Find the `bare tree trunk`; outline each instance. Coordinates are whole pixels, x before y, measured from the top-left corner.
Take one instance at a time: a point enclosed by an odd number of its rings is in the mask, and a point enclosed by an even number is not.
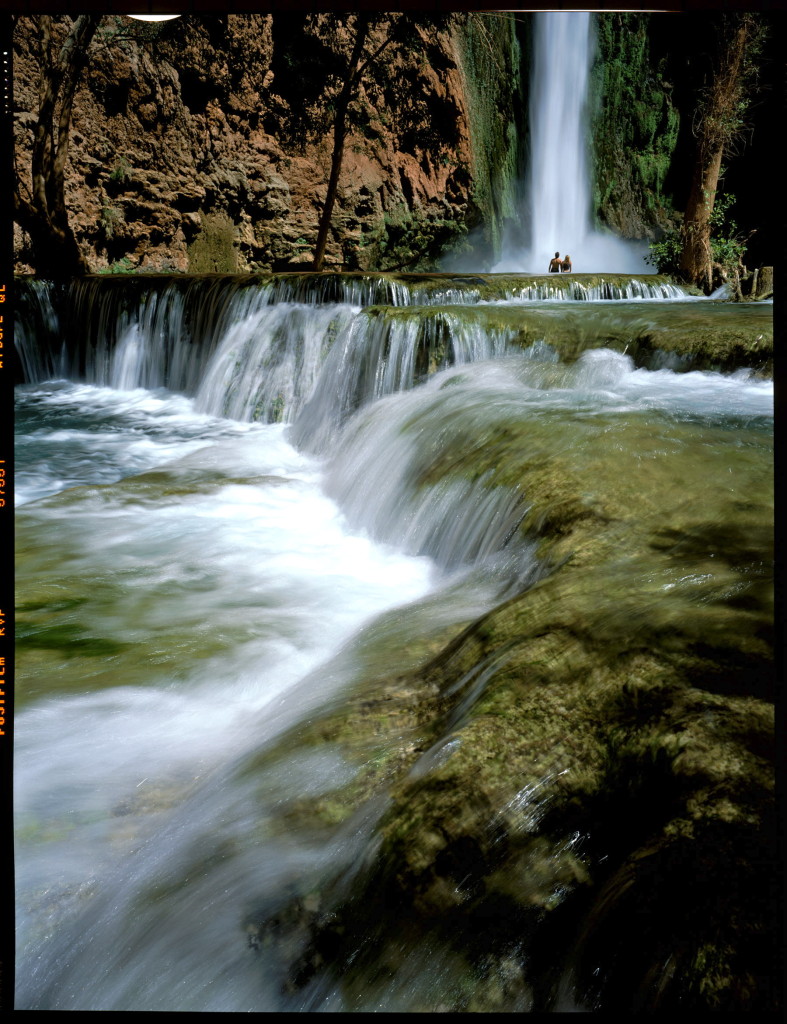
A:
[[[35,253],[36,271],[43,276],[58,277],[89,272],[89,266],[80,251],[69,222],[65,199],[65,177],[74,95],[87,61],[87,51],[100,22],[102,15],[80,15],[75,21],[55,61],[52,54],[51,21],[49,17],[41,17],[42,41],[41,57],[42,81],[37,125],[35,129],[31,162],[31,193],[29,199],[22,195],[18,181],[15,193],[15,218],[23,229],[30,235]]]
[[[735,23],[725,22],[726,30],[721,41],[721,50],[708,94],[699,112],[697,132],[697,146],[691,187],[681,232],[682,250],[679,267],[684,278],[709,293],[712,289],[711,220],[725,148],[741,129],[740,104],[746,83],[745,63],[748,45],[758,29],[750,14],[737,15]]]
[[[312,270],[319,272],[322,268],[343,159],[347,130],[347,113],[357,82],[359,68],[370,21],[365,13],[361,13],[357,15],[356,30],[356,37],[344,84],[336,100],[333,136],[334,136],[330,175],[326,192],[326,197],[319,225]]]
[[[691,190],[682,228],[682,241],[683,245],[680,262],[680,270],[687,279],[707,292],[712,291],[712,259],[710,243],[711,227],[710,223],[721,166],[723,147],[719,146],[703,160],[698,156],[695,166]]]

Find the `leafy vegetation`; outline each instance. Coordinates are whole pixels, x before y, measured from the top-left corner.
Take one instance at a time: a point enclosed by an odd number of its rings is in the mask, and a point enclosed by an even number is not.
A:
[[[743,258],[746,252],[746,240],[741,236],[737,224],[730,215],[730,210],[735,202],[735,195],[720,192],[716,197],[710,220],[711,227],[710,246],[712,261],[718,268],[718,274],[722,278],[735,280],[743,265]],[[680,229],[674,228],[665,233],[659,241],[651,244],[649,253],[645,258],[646,262],[656,267],[657,272],[676,276],[680,274],[680,262],[683,249],[683,243]]]
[[[121,154],[109,176],[109,181],[120,183],[124,183],[130,176],[130,165],[125,156]]]
[[[617,13],[599,14],[595,20],[598,49],[592,72],[591,89],[593,108],[594,172],[594,207],[597,220],[618,227],[627,227],[632,234],[657,224],[666,227],[674,199],[665,185],[678,139],[681,117],[673,103],[665,58],[655,59],[650,48],[648,15]]]
[[[120,228],[125,222],[123,210],[110,205],[104,205],[101,209],[99,224],[101,233],[106,241],[109,241],[116,236]]]
[[[101,274],[126,274],[135,272],[136,268],[128,256],[125,256],[113,262],[106,268],[97,271]]]

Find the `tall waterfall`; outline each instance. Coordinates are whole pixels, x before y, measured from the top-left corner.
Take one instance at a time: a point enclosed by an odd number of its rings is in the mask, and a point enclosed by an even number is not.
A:
[[[588,85],[595,47],[593,23],[589,12],[547,12],[535,16],[535,49],[531,80],[529,113],[531,134],[530,157],[527,179],[527,205],[524,213],[525,237],[507,238],[501,262],[494,268],[496,272],[516,271],[545,274],[554,252],[571,255],[574,272],[646,272],[644,243],[638,245],[594,230],[591,220],[591,166],[588,142]]]

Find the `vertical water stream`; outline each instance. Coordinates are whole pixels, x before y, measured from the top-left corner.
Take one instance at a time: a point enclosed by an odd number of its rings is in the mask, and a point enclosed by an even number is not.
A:
[[[588,87],[595,42],[592,14],[585,12],[549,12],[535,15],[534,58],[531,71],[529,96],[530,146],[527,172],[526,207],[521,213],[526,237],[522,242],[522,228],[515,229],[504,242],[502,258],[494,268],[496,272],[514,271],[538,274],[546,273],[554,252],[571,256],[574,272],[597,272],[642,273],[647,269],[644,259],[648,246],[629,242],[596,230],[591,221],[591,145],[589,135]]]

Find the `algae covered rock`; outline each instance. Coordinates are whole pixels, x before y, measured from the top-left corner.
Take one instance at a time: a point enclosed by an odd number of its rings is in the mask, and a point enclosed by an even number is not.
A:
[[[417,1005],[426,1010],[680,1009],[769,1011],[777,1006],[772,622],[772,507],[769,432],[746,431],[744,421],[646,410],[620,417],[614,409],[545,402],[514,413],[502,394],[451,420],[452,403],[462,402],[461,366],[434,382],[434,399],[446,432],[432,445],[417,413],[401,429],[421,439],[409,472],[422,494],[461,479],[476,490],[519,495],[519,525],[502,547],[535,544],[541,570],[526,585],[440,645],[438,637],[397,668],[358,674],[350,699],[317,719],[299,742],[330,739],[358,769],[352,782],[299,806],[295,820],[353,829],[365,806],[374,852],[321,887],[321,911],[304,925],[288,984],[298,990],[328,972],[352,1007],[366,1009],[380,980],[426,958],[437,966]],[[589,386],[581,362],[527,367],[529,387]]]

